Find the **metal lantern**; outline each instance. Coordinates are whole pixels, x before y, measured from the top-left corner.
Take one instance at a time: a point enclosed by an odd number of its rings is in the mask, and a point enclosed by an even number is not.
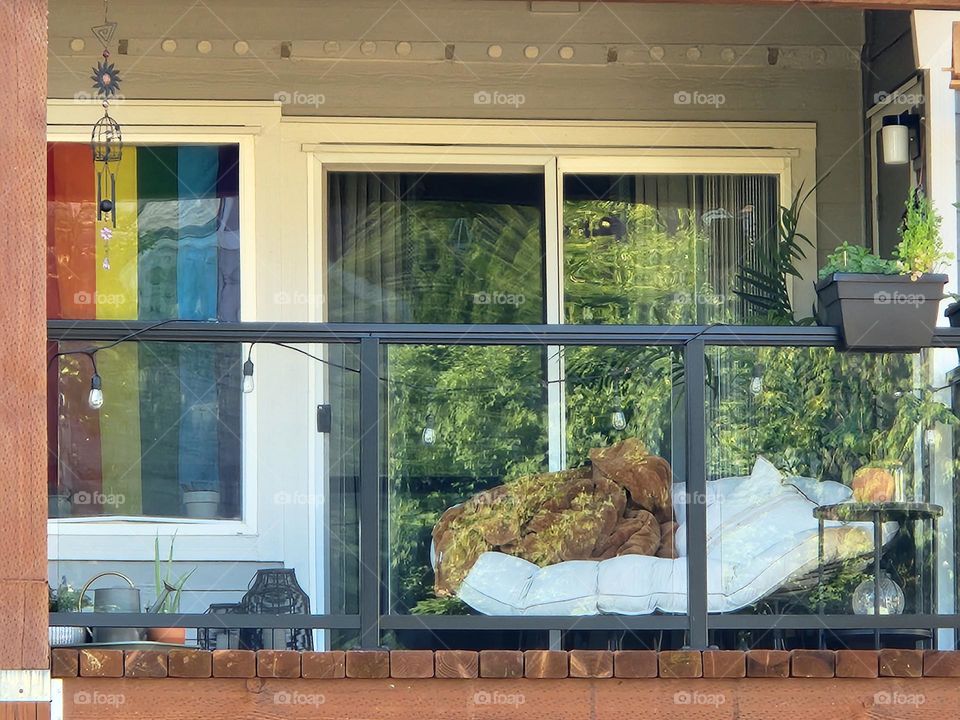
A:
[[[113,227],[116,227],[116,175],[115,166],[121,160],[123,145],[121,127],[109,114],[106,101],[104,116],[94,125],[91,136],[91,146],[95,164],[99,165],[97,172],[97,219],[102,220],[105,214],[110,217]]]
[[[240,601],[240,612],[252,614],[268,614],[275,615],[310,614],[310,598],[297,581],[294,569],[270,568],[258,570],[249,587],[248,591]],[[305,628],[277,629],[241,629],[240,638],[240,647],[244,649],[273,649],[312,650],[312,632]]]
[[[121,161],[123,147],[121,127],[117,121],[109,115],[109,111],[105,108],[104,116],[97,121],[93,127],[91,138],[91,147],[93,151],[94,161],[107,164]]]

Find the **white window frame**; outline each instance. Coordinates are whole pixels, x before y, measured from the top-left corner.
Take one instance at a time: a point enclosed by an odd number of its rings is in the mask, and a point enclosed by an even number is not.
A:
[[[124,143],[130,146],[185,144],[234,144],[239,146],[241,303],[241,320],[256,320],[255,186],[257,181],[256,150],[257,136],[276,121],[273,103],[164,103],[132,102],[118,104],[111,113],[122,122]],[[255,393],[243,396],[242,415],[242,434],[241,519],[228,519],[105,515],[85,517],[48,518],[47,525],[51,560],[57,560],[56,543],[69,542],[76,560],[114,558],[118,553],[114,538],[121,536],[130,539],[134,546],[118,550],[125,556],[153,555],[153,537],[209,537],[206,554],[200,553],[200,546],[192,547],[186,553],[178,546],[178,557],[201,554],[203,559],[257,560],[260,552],[238,550],[235,537],[246,536],[253,540],[258,534],[257,398]],[[103,114],[99,102],[48,100],[47,142],[89,143],[92,124]]]
[[[562,173],[577,168],[584,172],[666,172],[689,173],[771,173],[780,175],[781,203],[787,205],[801,186],[811,190],[816,182],[816,124],[799,122],[751,123],[570,121],[431,120],[285,117],[282,130],[291,160],[297,149],[318,161],[308,163],[314,182],[309,197],[309,227],[316,302],[315,317],[325,317],[323,305],[325,242],[323,168],[346,167],[370,171],[401,171],[407,168],[436,168],[487,171],[518,164],[534,164],[558,175],[555,181],[547,184],[546,208],[549,214],[551,186],[558,200]],[[816,193],[814,189],[800,217],[800,229],[815,246],[797,266],[804,278],[790,287],[797,307],[811,307],[815,299],[812,284],[817,268]],[[547,263],[546,298],[559,298],[559,305],[547,304],[547,322],[562,322],[560,227],[563,221],[559,216],[547,220]],[[550,243],[554,230],[558,241]]]
[[[778,147],[743,146],[744,135],[760,143],[772,141],[769,124],[727,132],[719,124],[690,126],[693,141],[716,143],[706,147],[656,145],[657,140],[670,142],[673,126],[627,123],[615,124],[619,130],[630,133],[623,140],[634,144],[623,147],[554,144],[552,135],[562,132],[567,143],[574,139],[587,143],[597,133],[594,124],[578,124],[574,133],[568,123],[533,124],[542,146],[449,144],[388,143],[398,132],[407,138],[419,129],[399,120],[394,128],[389,120],[373,124],[371,136],[356,138],[351,135],[369,128],[368,124],[332,130],[336,137],[365,142],[302,143],[301,150],[309,155],[312,206],[310,210],[314,276],[316,306],[311,309],[311,317],[326,321],[327,175],[332,171],[383,172],[531,172],[544,174],[544,226],[545,318],[547,324],[563,324],[563,180],[565,174],[671,173],[682,174],[768,174],[778,176],[779,203],[789,206],[795,191],[793,173],[814,162],[815,135],[807,125],[781,124],[781,138],[798,145]],[[550,470],[562,469],[566,465],[564,387],[556,381],[548,384],[548,450]],[[547,380],[557,380],[563,376],[563,358],[557,347],[547,347]],[[486,123],[453,126],[461,137],[486,127]],[[804,219],[808,236],[815,243],[816,227],[807,212]],[[295,129],[326,127],[322,121],[300,120]],[[806,274],[815,271],[816,251],[808,252]],[[512,132],[504,132],[495,136],[510,143],[517,136]],[[452,124],[438,120],[432,129],[446,129]],[[324,374],[322,368],[317,390],[323,394]],[[722,147],[724,139],[742,144]],[[798,294],[793,286],[790,295]]]

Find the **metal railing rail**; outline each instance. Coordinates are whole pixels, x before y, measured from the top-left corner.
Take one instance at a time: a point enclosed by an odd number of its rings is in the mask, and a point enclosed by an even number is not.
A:
[[[752,630],[806,629],[813,630],[935,628],[960,629],[960,614],[869,615],[717,614],[708,613],[706,504],[687,501],[688,548],[702,548],[702,552],[688,552],[688,612],[684,615],[606,616],[446,616],[384,614],[382,605],[383,581],[380,564],[381,521],[379,495],[382,481],[377,440],[381,415],[379,385],[380,354],[386,345],[412,345],[657,346],[674,348],[682,353],[684,364],[686,438],[685,463],[689,498],[703,497],[706,491],[706,348],[711,346],[840,347],[841,340],[836,328],[805,326],[685,326],[377,324],[257,322],[229,323],[173,321],[160,324],[128,321],[54,320],[48,322],[48,340],[62,342],[116,342],[136,333],[136,341],[248,343],[348,344],[359,345],[360,426],[362,438],[374,438],[374,442],[361,442],[359,505],[360,599],[357,615],[260,615],[51,613],[50,625],[100,627],[297,628],[358,629],[361,647],[377,647],[385,630],[588,630],[684,630],[690,647],[706,649],[710,630]],[[938,328],[930,347],[960,348],[960,328]]]

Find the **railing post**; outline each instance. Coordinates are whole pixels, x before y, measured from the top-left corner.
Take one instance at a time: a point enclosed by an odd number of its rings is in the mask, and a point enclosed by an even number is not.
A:
[[[359,413],[360,435],[359,542],[359,577],[360,644],[361,648],[374,648],[380,645],[381,587],[379,534],[380,528],[380,399],[379,384],[380,346],[378,338],[363,338],[360,342]]]
[[[707,611],[706,504],[706,429],[705,406],[705,344],[703,339],[696,336],[684,345],[683,352],[685,388],[685,460],[687,536],[689,647],[696,649],[705,649],[708,644]]]

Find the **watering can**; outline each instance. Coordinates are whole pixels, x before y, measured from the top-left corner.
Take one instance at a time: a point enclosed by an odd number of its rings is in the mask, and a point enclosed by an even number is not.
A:
[[[107,571],[96,575],[87,581],[80,593],[78,601],[78,611],[82,610],[83,597],[91,585],[99,579],[108,576],[114,576],[124,580],[127,586],[98,588],[94,590],[94,600],[93,611],[99,613],[140,613],[140,591],[126,575],[112,571]],[[93,643],[139,642],[145,639],[145,630],[140,628],[112,628],[98,627],[92,629]]]

